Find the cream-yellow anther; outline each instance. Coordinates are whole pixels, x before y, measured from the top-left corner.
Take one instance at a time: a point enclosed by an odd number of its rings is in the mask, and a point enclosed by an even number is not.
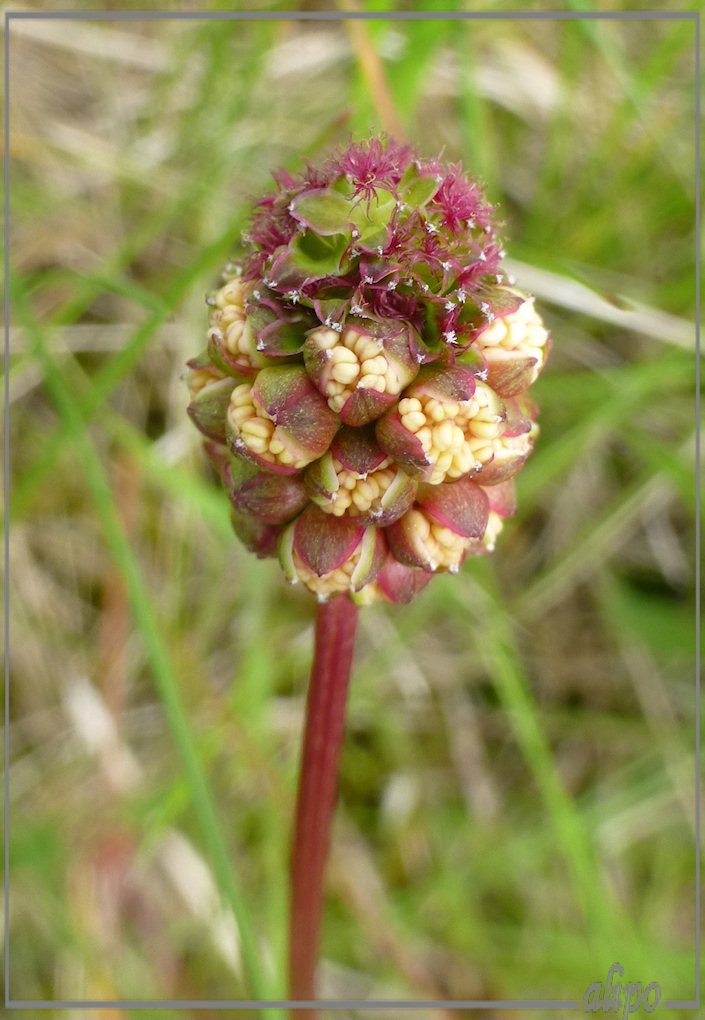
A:
[[[387,357],[380,342],[350,327],[340,333],[328,328],[317,329],[309,335],[321,351],[328,351],[328,365],[323,374],[322,382],[319,386],[326,397],[330,408],[336,413],[340,413],[347,401],[356,389],[371,389],[380,393],[399,394],[408,380],[403,379]]]
[[[535,310],[534,299],[530,298],[524,301],[515,312],[498,318],[485,330],[480,334],[474,344],[474,348],[480,351],[488,361],[506,359],[508,354],[513,354],[526,358],[536,358],[538,368],[543,362],[548,335],[541,318]]]
[[[319,499],[317,501],[323,510],[336,516],[358,517],[381,509],[381,500],[396,478],[398,469],[388,466],[389,460],[384,461],[382,465],[364,476],[344,467],[335,457],[332,464],[338,480],[338,487],[329,500]]]
[[[444,570],[457,571],[470,544],[469,540],[457,534],[450,529],[434,521],[421,509],[417,507],[409,511],[401,520],[411,537],[417,553],[433,571]]]
[[[448,401],[426,395],[400,400],[399,409],[402,425],[415,435],[432,465],[432,471],[427,481],[433,484],[460,479],[478,468],[493,456],[493,441],[501,436],[503,424],[493,409],[494,394],[484,383],[478,382],[473,397],[464,402]]]
[[[235,387],[231,395],[227,415],[227,421],[235,443],[242,443],[246,449],[266,461],[274,465],[294,466],[298,470],[310,463],[310,459],[298,457],[288,448],[285,435],[257,401],[253,394],[253,386],[247,382]]]

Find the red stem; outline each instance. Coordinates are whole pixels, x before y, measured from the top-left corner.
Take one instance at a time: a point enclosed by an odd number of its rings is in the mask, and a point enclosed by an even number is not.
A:
[[[289,966],[290,998],[296,1001],[314,1000],[314,979],[318,954],[324,877],[337,789],[339,761],[343,738],[347,695],[359,609],[345,596],[339,596],[318,605],[315,632],[315,650],[307,701],[306,720],[296,813],[295,831],[291,864],[291,900]],[[311,1008],[292,1012],[296,1020],[314,1020],[316,1013]]]

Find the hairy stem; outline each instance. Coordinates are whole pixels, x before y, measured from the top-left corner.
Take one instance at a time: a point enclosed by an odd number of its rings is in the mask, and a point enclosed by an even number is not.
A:
[[[339,762],[344,730],[345,710],[359,609],[345,596],[339,596],[318,605],[315,632],[315,650],[307,701],[306,719],[291,866],[291,901],[289,967],[290,998],[297,1001],[313,1000],[315,996],[315,973],[319,944],[324,876],[337,788]],[[315,1010],[292,1010],[295,1020],[314,1020]]]

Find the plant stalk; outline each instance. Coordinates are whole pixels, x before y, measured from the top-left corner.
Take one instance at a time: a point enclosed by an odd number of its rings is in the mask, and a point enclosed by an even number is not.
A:
[[[291,897],[289,963],[290,998],[295,1001],[309,1001],[315,999],[315,973],[319,946],[325,869],[338,782],[339,763],[344,731],[345,711],[359,609],[343,594],[318,605],[315,626],[315,649],[307,700],[306,718],[291,865]],[[314,1020],[316,1013],[314,1009],[297,1009],[291,1013],[296,1020]]]

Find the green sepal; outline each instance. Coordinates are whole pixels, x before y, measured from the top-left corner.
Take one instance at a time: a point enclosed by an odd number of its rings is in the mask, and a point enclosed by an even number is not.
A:
[[[339,419],[329,407],[326,401],[310,380],[304,367],[296,365],[267,367],[259,372],[254,384],[253,395],[259,404],[279,427],[285,430],[298,447],[311,460],[324,454],[340,425]]]
[[[329,450],[320,458],[312,463],[306,470],[304,476],[304,482],[311,500],[321,506],[327,505],[335,496],[339,488],[339,480],[333,462],[333,453]]]
[[[320,577],[338,568],[355,552],[363,537],[365,529],[362,524],[354,520],[336,517],[326,513],[315,504],[310,504],[294,521],[294,549],[303,562]]]
[[[251,515],[266,523],[273,524],[281,524],[289,521],[305,507],[309,500],[301,474],[283,474],[264,469],[243,458],[230,453],[223,474],[224,481],[232,504],[238,512]]]
[[[398,189],[400,199],[406,204],[414,208],[422,208],[431,200],[438,189],[439,183],[435,176],[422,176],[413,161],[407,168],[399,183]]]
[[[283,318],[266,305],[252,303],[249,308],[244,328],[249,329],[253,341],[252,346],[261,357],[261,366],[268,364],[265,356],[279,358],[297,354],[302,350],[306,337],[305,330],[309,328],[309,322],[304,315],[298,314]]]
[[[206,348],[196,356],[190,359],[186,364],[187,368],[193,371],[200,371],[200,370],[212,368],[213,366],[208,350]]]
[[[301,353],[306,337],[305,330],[309,328],[309,323],[302,318],[297,321],[287,321],[279,318],[267,326],[259,333],[257,344],[257,350],[272,357],[285,357]]]
[[[302,193],[293,200],[289,208],[292,216],[320,235],[326,236],[344,233],[350,229],[352,208],[351,203],[338,193],[329,189],[319,189]]]
[[[299,579],[293,557],[294,527],[295,520],[285,528],[281,535],[278,546],[278,554],[280,565],[287,581],[292,584],[296,584]]]
[[[395,195],[384,189],[377,189],[375,197],[368,203],[363,199],[358,201],[352,210],[350,219],[360,235],[355,238],[356,244],[366,247],[374,248],[385,243],[388,235],[388,227],[397,205],[397,199]]]
[[[233,529],[236,535],[249,551],[254,552],[260,559],[276,557],[282,525],[275,525],[262,521],[250,514],[242,513],[232,506],[230,516]]]
[[[424,346],[427,349],[429,356],[426,360],[432,360],[440,354],[445,349],[446,345],[443,341],[439,321],[440,313],[437,305],[430,301],[422,302],[424,314],[424,324],[422,338]]]
[[[188,406],[187,412],[198,429],[209,438],[221,443],[226,443],[226,416],[230,401],[230,397],[234,388],[234,380],[230,377],[219,379],[203,387]]]
[[[482,538],[486,529],[489,510],[489,499],[480,486],[466,478],[461,480],[434,485],[424,484],[420,485],[416,496],[417,502],[433,520],[464,538]]]
[[[355,238],[355,244],[370,251],[386,247],[389,236],[389,228],[386,226],[379,226],[375,224],[368,224],[366,229],[361,231],[359,237]]]
[[[374,422],[358,427],[342,426],[331,443],[331,452],[341,464],[345,468],[360,474],[365,474],[373,471],[380,466],[387,456],[376,441]]]
[[[303,272],[305,277],[313,276],[318,278],[336,274],[339,270],[341,259],[350,242],[350,235],[335,234],[329,237],[324,237],[311,230],[307,230],[292,241],[289,247],[290,258],[292,266]]]
[[[377,528],[367,528],[362,538],[359,559],[350,577],[350,589],[354,592],[358,592],[377,577],[384,565],[387,555],[387,546],[381,531]]]
[[[413,270],[413,274],[421,285],[426,285],[431,293],[437,295],[441,293],[443,282],[443,271],[439,267],[422,260],[418,260],[414,265]]]
[[[488,368],[486,359],[483,355],[477,348],[470,347],[455,357],[455,363],[470,369],[479,379],[484,380],[487,378],[487,374]]]
[[[317,296],[312,302],[315,313],[321,323],[332,322],[340,322],[350,307],[351,296],[349,287],[338,287],[325,290],[324,296]]]

